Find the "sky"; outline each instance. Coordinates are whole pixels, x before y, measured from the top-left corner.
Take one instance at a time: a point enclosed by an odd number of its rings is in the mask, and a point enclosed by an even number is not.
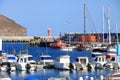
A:
[[[107,23],[108,11],[108,7],[110,7],[110,24],[111,32],[116,32],[116,30],[115,26],[117,22],[118,28],[117,28],[119,31],[120,23],[120,5],[119,7],[120,0],[0,0],[0,14],[6,16],[27,29],[27,36],[47,36],[47,32],[48,28],[51,28],[51,36],[59,36],[60,32],[63,34],[65,33],[74,32],[84,33],[84,3],[85,3],[87,8],[86,11],[86,32],[89,33],[97,32],[101,33],[103,32],[102,25],[103,16],[102,15],[102,7],[104,6],[105,17],[104,20],[105,29],[104,32],[107,32]]]

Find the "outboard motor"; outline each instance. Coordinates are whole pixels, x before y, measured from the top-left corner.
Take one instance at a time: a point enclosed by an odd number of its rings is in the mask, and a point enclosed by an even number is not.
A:
[[[30,70],[31,67],[30,64],[27,63],[26,66],[26,70]]]

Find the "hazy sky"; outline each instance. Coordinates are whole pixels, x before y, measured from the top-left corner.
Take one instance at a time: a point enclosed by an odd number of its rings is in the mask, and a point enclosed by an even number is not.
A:
[[[47,34],[47,29],[50,28],[51,28],[52,32],[51,35],[56,36],[58,36],[60,32],[65,33],[72,32],[76,32],[83,33],[84,27],[84,7],[84,3],[86,3],[87,9],[86,27],[87,27],[86,31],[89,33],[96,32],[102,32],[102,6],[104,6],[105,10],[105,16],[106,14],[105,21],[105,30],[107,33],[107,16],[108,12],[107,11],[109,5],[110,7],[110,20],[111,32],[116,32],[115,26],[116,22],[120,28],[120,8],[119,3],[120,5],[120,0],[0,0],[0,14],[4,15],[13,20],[17,23],[27,28],[27,35],[30,36],[46,36]]]

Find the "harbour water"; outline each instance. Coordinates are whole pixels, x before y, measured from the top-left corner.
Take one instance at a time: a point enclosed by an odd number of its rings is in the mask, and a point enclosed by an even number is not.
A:
[[[25,80],[25,78],[30,77],[34,77],[38,79],[39,80],[49,80],[47,79],[51,77],[66,76],[70,78],[70,80],[79,80],[79,77],[84,77],[84,80],[85,80],[86,75],[88,77],[92,77],[97,78],[94,80],[99,80],[99,78],[101,75],[106,76],[116,71],[110,70],[102,70],[86,71],[82,71],[70,70],[72,71],[68,70],[64,70],[50,69],[43,69],[43,70],[31,72],[20,71],[12,72],[0,72],[0,74],[4,74],[9,76],[12,80]],[[71,56],[71,62],[74,62],[76,58],[76,57],[81,56],[88,56],[90,60],[91,56],[92,55],[88,52],[82,52],[76,51],[70,52],[66,52],[55,49],[43,47],[33,46],[35,47],[31,46],[26,46],[26,43],[20,43],[12,42],[14,43],[9,43],[5,42],[7,43],[3,43],[2,47],[3,47],[2,49],[6,51],[8,53],[12,53],[16,55],[20,52],[19,51],[27,49],[29,52],[29,54],[33,55],[33,59],[37,61],[40,59],[40,55],[44,54],[48,54],[51,55],[54,60],[61,55],[63,55],[67,54]]]

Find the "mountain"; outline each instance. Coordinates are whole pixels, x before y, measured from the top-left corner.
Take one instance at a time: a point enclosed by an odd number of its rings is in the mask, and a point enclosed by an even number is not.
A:
[[[0,36],[26,36],[27,31],[26,28],[25,28],[22,26],[16,23],[14,20],[10,19],[7,17],[3,15],[0,15]]]

